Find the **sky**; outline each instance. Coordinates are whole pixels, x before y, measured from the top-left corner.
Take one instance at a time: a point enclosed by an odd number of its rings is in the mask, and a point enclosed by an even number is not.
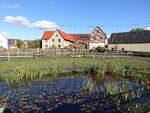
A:
[[[141,28],[150,29],[150,0],[0,0],[0,31],[4,34],[9,38],[15,38],[19,39],[26,40],[40,39],[45,31],[48,30],[60,29],[67,33],[89,33],[93,30],[95,26],[100,26],[108,36],[112,33],[119,32],[125,32],[129,31],[134,28]]]

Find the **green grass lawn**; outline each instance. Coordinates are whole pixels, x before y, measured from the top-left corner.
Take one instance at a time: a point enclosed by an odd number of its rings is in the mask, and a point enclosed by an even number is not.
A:
[[[17,80],[24,79],[28,79],[29,76],[33,76],[33,78],[37,75],[41,76],[45,74],[48,74],[52,72],[53,71],[52,70],[48,70],[46,69],[50,67],[53,68],[55,68],[55,70],[53,70],[54,71],[58,71],[58,69],[62,69],[67,67],[76,66],[83,66],[88,67],[93,65],[97,66],[101,65],[102,66],[110,69],[114,71],[114,72],[121,73],[125,70],[125,72],[128,71],[132,72],[132,70],[136,70],[138,72],[146,73],[146,74],[150,73],[150,62],[137,60],[119,59],[105,59],[101,58],[85,57],[65,57],[61,58],[43,57],[35,57],[33,58],[11,58],[10,61],[4,61],[0,60],[0,76],[1,80],[5,80],[5,82],[7,77],[9,79],[7,80],[19,79]],[[98,68],[98,69],[102,71],[101,68]],[[31,69],[37,69],[32,71],[31,70]],[[42,72],[41,70],[38,70],[42,68]],[[28,71],[29,70],[31,71]],[[56,72],[53,72],[54,73]]]

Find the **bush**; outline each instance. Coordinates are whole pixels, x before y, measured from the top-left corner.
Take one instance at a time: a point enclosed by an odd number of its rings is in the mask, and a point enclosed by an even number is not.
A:
[[[96,48],[96,51],[99,52],[105,52],[105,48],[104,47],[100,47],[100,46]]]
[[[105,52],[105,47],[100,47],[99,45],[99,47],[91,49],[90,52]]]

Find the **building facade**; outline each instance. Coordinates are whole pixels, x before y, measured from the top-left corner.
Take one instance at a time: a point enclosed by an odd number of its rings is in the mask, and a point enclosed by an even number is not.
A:
[[[97,26],[91,33],[85,34],[68,34],[64,32],[60,31],[62,30],[49,31],[45,31],[44,35],[42,37],[42,47],[43,49],[48,48],[78,48],[91,49],[96,48],[100,46],[101,47],[105,47],[105,40],[107,39],[106,35],[101,28]]]
[[[43,49],[50,48],[70,48],[74,45],[75,41],[73,38],[73,36],[61,31],[62,30],[56,30],[54,31],[46,31],[42,37],[42,47]]]
[[[103,31],[98,25],[91,33],[87,34],[70,34],[73,35],[76,39],[76,46],[80,48],[83,47],[81,48],[93,49],[99,47],[105,47],[106,44],[107,46],[107,37],[105,33]]]
[[[70,34],[74,37],[75,41],[75,46],[76,48],[87,49],[89,48],[90,36],[89,34]]]
[[[106,43],[105,41],[107,40],[107,36],[102,29],[98,26],[90,33],[90,40],[89,45],[89,49],[91,49],[99,47],[105,47]]]
[[[150,52],[150,30],[147,30],[143,31],[136,31],[130,32],[118,33],[114,33],[111,35],[109,40],[108,41],[108,48],[111,50],[116,50],[129,51]]]
[[[8,40],[1,32],[0,35],[0,48],[8,48]]]

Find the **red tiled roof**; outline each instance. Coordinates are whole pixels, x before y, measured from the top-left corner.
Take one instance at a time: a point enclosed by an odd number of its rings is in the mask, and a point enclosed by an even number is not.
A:
[[[73,36],[64,32],[62,32],[62,31],[57,29],[56,31],[66,40],[74,42],[75,41]]]
[[[42,40],[46,39],[50,39],[55,32],[57,31],[64,39],[70,41],[74,42],[75,41],[73,36],[64,32],[63,32],[60,30],[56,29],[56,31],[49,31],[45,31],[43,37],[42,35]]]
[[[90,34],[70,34],[78,40],[90,40],[89,35]],[[86,36],[88,38],[81,38],[82,36]]]
[[[50,39],[54,33],[56,31],[45,31],[43,37],[42,35],[42,40],[46,39]]]

